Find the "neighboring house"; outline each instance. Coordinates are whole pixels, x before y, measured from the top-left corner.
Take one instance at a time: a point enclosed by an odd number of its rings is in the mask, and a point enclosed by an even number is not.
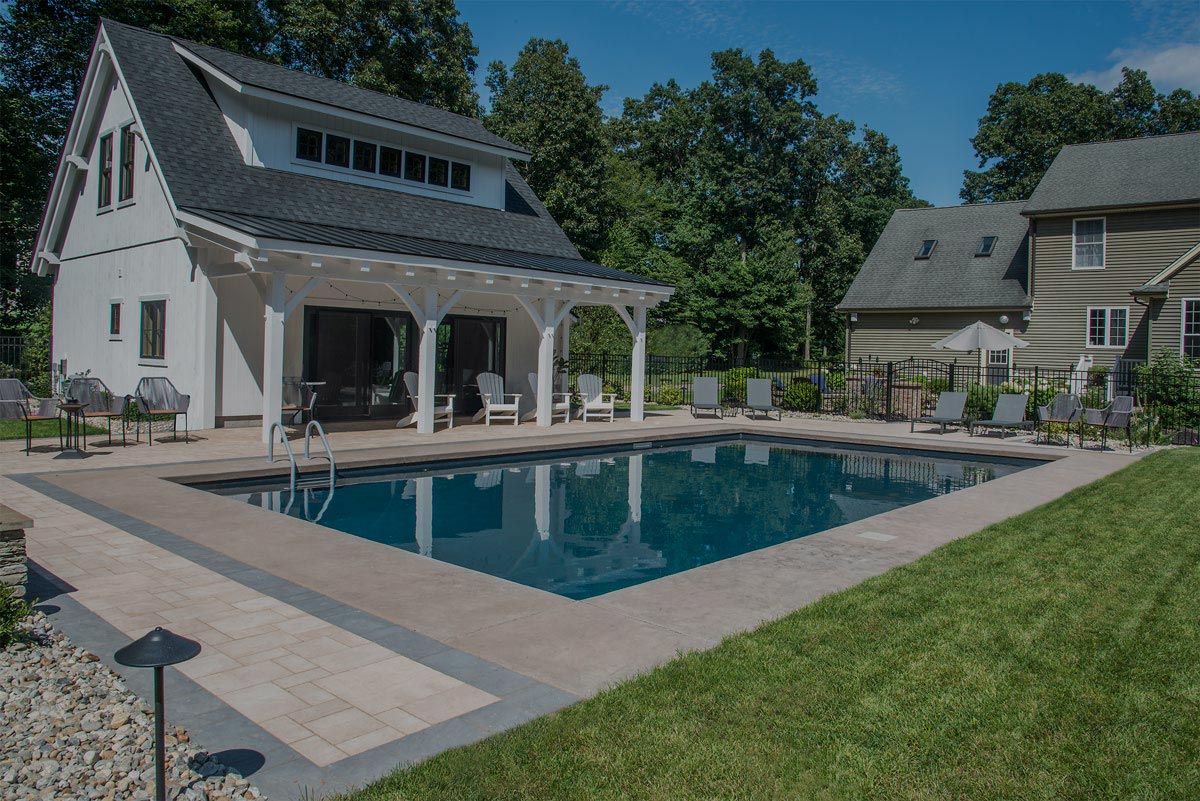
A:
[[[1063,147],[1028,201],[896,211],[838,308],[847,314],[847,346],[850,359],[977,358],[932,350],[932,342],[978,319],[1029,342],[1026,349],[979,354],[980,362],[1000,368],[1015,360],[1023,365],[1062,369],[1083,365],[1114,366],[1118,360],[1143,361],[1163,349],[1200,359],[1200,132]]]
[[[546,426],[556,383],[554,358],[567,353],[572,307],[588,303],[615,306],[631,330],[636,354],[644,354],[646,309],[671,297],[673,287],[584,261],[511,164],[530,153],[490,132],[477,120],[106,20],[100,25],[35,249],[33,269],[55,276],[53,360],[66,374],[89,370],[118,392],[131,392],[142,376],[165,375],[192,398],[192,415],[203,428],[243,421],[278,421],[284,388],[302,379],[317,385],[320,415],[331,417],[400,417],[410,410],[399,378],[406,369],[420,373],[420,394],[454,393],[460,415],[480,406],[474,378],[482,371],[498,372]],[[631,391],[634,419],[642,418],[642,362],[636,359]],[[422,404],[418,430],[432,431],[432,404]],[[540,373],[541,398],[532,397],[527,374]]]

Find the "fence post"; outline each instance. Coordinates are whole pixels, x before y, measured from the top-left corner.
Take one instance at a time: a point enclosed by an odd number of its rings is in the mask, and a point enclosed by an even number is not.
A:
[[[894,370],[893,361],[888,361],[886,371],[886,392],[885,419],[891,419],[893,410],[893,380]]]
[[[956,374],[955,370],[956,366],[956,362],[952,361],[949,366],[949,391],[957,391],[956,386]]]

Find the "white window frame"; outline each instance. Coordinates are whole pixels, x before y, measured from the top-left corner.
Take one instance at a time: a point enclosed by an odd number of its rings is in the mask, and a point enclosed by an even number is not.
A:
[[[1200,297],[1194,297],[1192,298],[1182,298],[1180,307],[1181,315],[1180,338],[1180,352],[1181,356],[1186,355],[1185,343],[1187,318],[1186,320],[1187,304],[1192,303],[1200,305]],[[1198,331],[1191,336],[1200,336],[1200,331]]]
[[[1131,320],[1128,306],[1088,306],[1086,311],[1085,324],[1085,335],[1084,346],[1089,349],[1104,350],[1123,350],[1128,347],[1131,337]],[[1111,313],[1114,309],[1124,311],[1125,318],[1124,343],[1118,345],[1110,344],[1111,334]],[[1105,312],[1104,321],[1104,344],[1100,345],[1092,344],[1091,331],[1091,319],[1093,310],[1101,310]]]
[[[1088,271],[1105,270],[1107,263],[1107,228],[1106,217],[1087,217],[1085,218],[1073,218],[1072,223],[1071,256],[1071,270]],[[1101,240],[1101,266],[1078,266],[1077,261],[1077,230],[1079,222],[1093,222],[1098,220],[1102,223]]]
[[[289,144],[289,162],[293,165],[332,172],[341,175],[350,175],[366,180],[374,180],[410,187],[418,187],[452,197],[476,197],[476,178],[478,174],[478,163],[474,160],[416,148],[310,124],[292,122]],[[426,158],[426,176],[428,172],[428,158],[444,159],[452,164],[456,162],[469,166],[472,174],[472,188],[467,191],[453,189],[449,184],[444,187],[422,181],[412,181],[403,177],[403,159],[401,167],[401,176],[395,177],[378,172],[382,147],[421,155]],[[322,133],[321,162],[296,158],[296,140],[300,128]],[[349,167],[340,167],[323,162],[326,137],[331,135],[351,139]],[[376,145],[376,172],[371,172],[353,169],[353,140]]]

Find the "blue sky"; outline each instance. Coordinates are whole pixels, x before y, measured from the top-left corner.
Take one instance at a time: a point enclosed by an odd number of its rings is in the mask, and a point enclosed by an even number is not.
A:
[[[514,2],[459,0],[458,5],[480,48],[478,79],[486,102],[486,65],[497,58],[510,65],[522,45],[532,36],[564,39],[580,62],[590,82],[610,86],[604,100],[605,112],[618,115],[626,96],[641,96],[651,84],[672,78],[691,87],[710,76],[710,52],[734,46],[755,54],[769,46],[782,58],[802,58],[816,70],[819,109],[881,130],[898,146],[916,194],[938,205],[958,204],[963,170],[976,167],[970,141],[995,85],[1007,81],[1025,82],[1039,72],[1056,71],[1111,89],[1123,63],[1147,69],[1159,92],[1182,86],[1200,92],[1200,2],[1175,3],[1123,2],[886,2],[770,2],[638,1]]]

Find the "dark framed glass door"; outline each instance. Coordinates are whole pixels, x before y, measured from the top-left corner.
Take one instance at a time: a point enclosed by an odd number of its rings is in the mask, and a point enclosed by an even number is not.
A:
[[[457,413],[472,415],[482,407],[476,382],[480,372],[492,372],[503,376],[505,372],[505,348],[506,322],[504,318],[452,315],[444,319],[438,333],[438,376],[439,392],[451,392],[456,395],[455,408]]]
[[[304,380],[316,383],[318,418],[329,419],[364,417],[400,417],[408,411],[402,376],[415,362],[413,350],[413,324],[410,316],[399,312],[306,307],[304,353]]]

